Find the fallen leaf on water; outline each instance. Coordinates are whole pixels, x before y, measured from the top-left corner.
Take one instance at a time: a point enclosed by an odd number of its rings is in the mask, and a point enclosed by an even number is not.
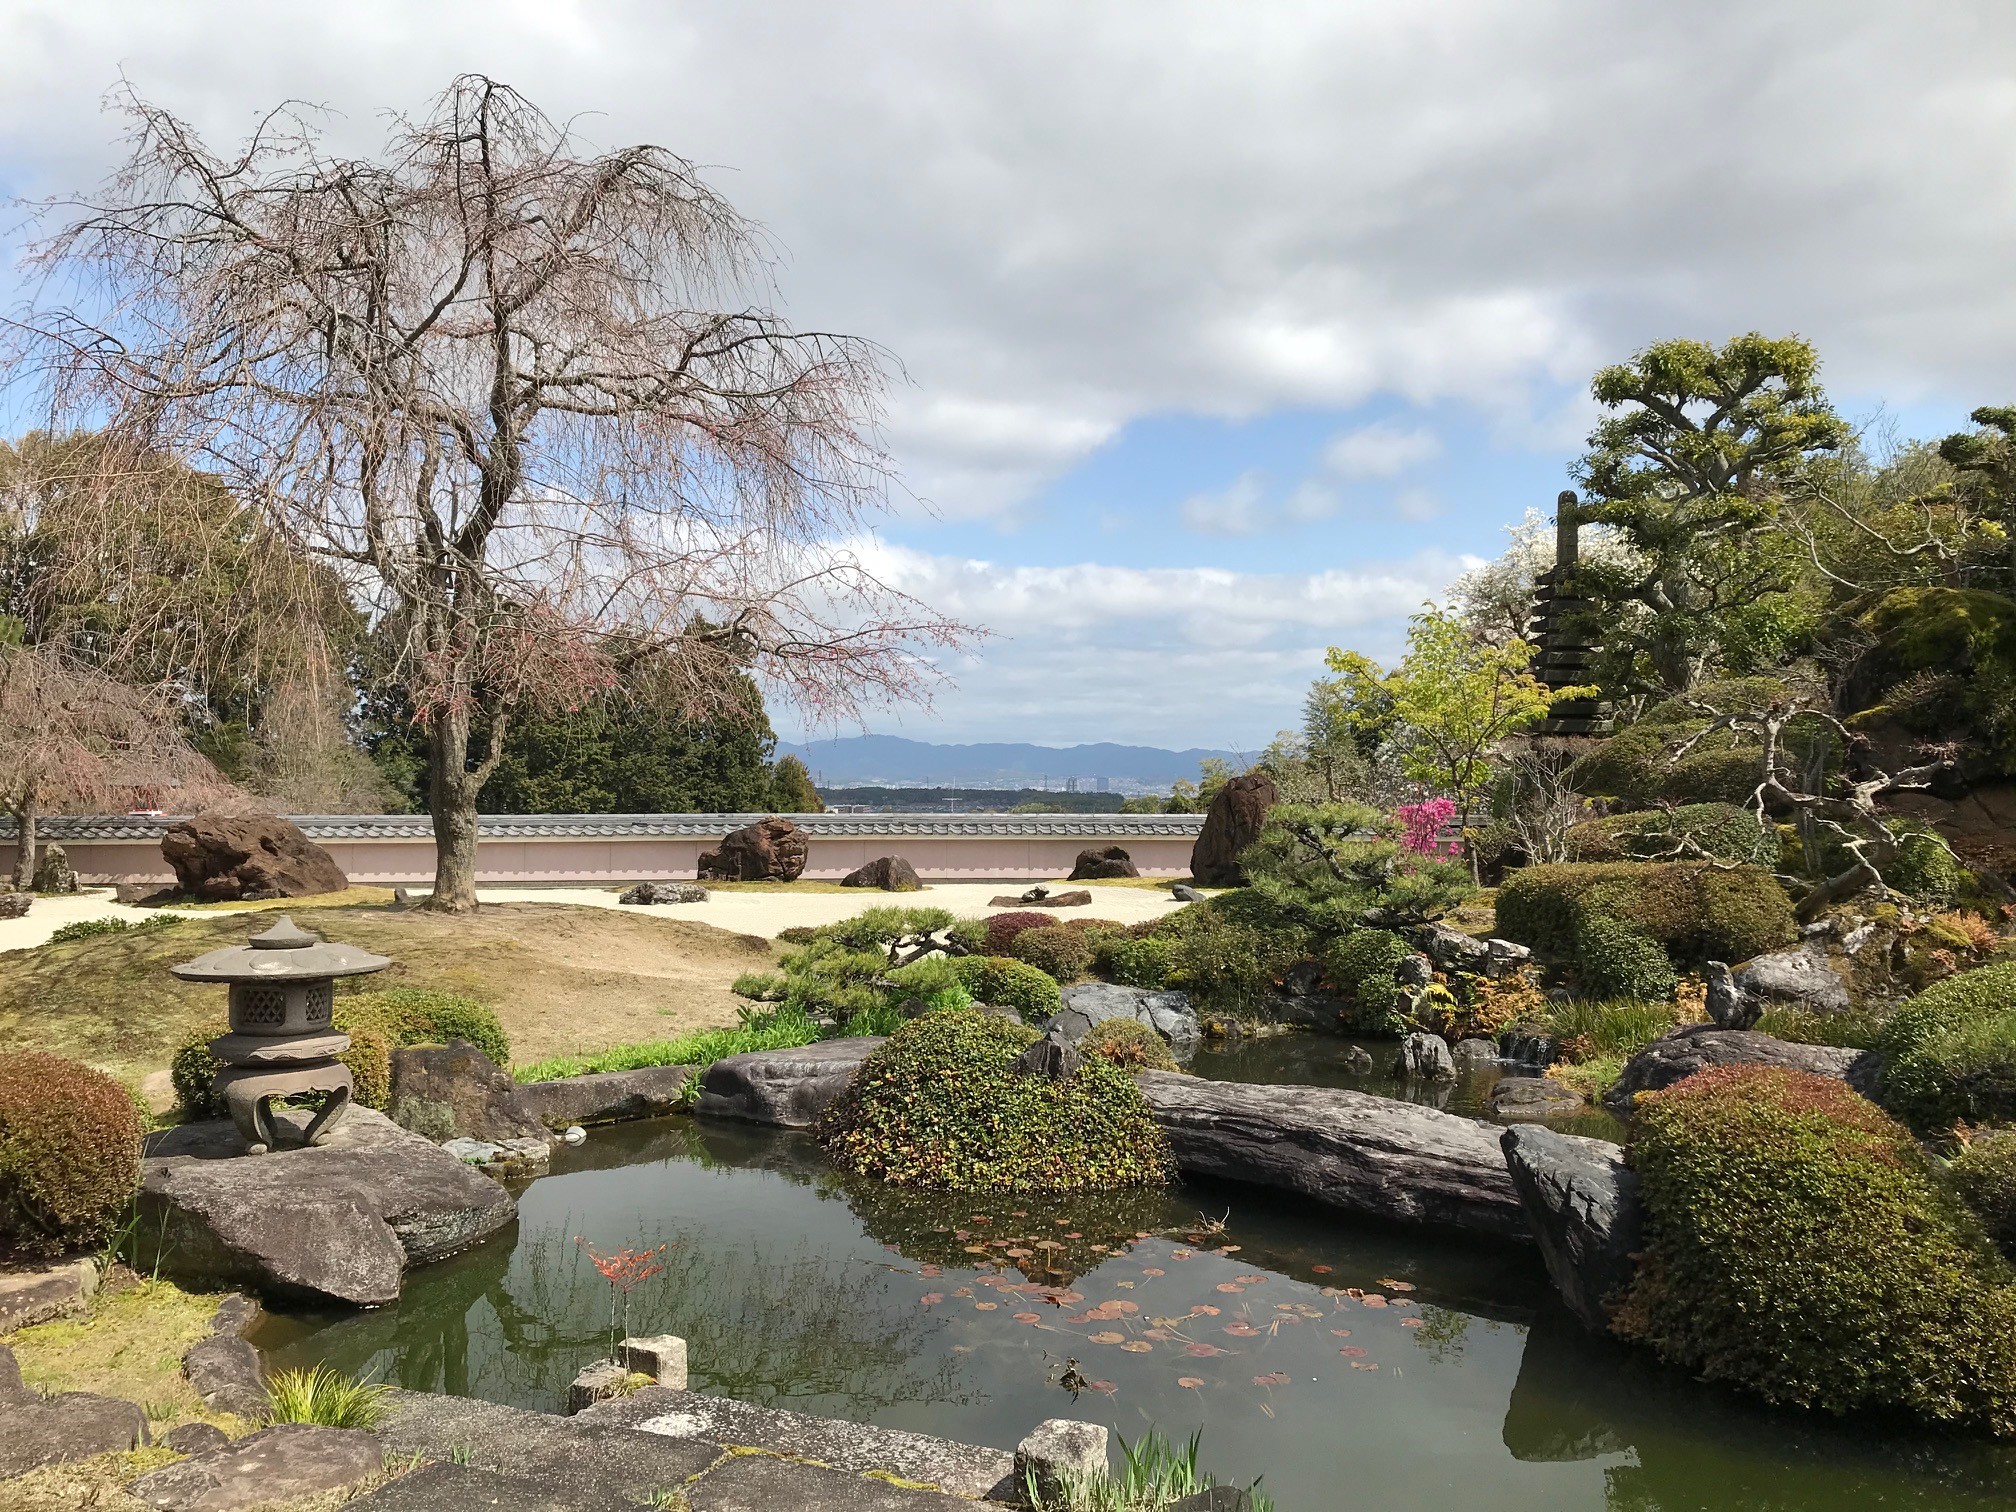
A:
[[[1419,1328],[1424,1326],[1424,1320],[1412,1317],[1401,1320],[1401,1326],[1408,1328]]]
[[[970,1286],[961,1286],[952,1293],[953,1296],[963,1298],[970,1298],[974,1295]]]
[[[1216,1284],[1215,1290],[1221,1293],[1241,1293],[1245,1288],[1238,1284],[1229,1282]]]
[[[1193,1251],[1186,1249],[1178,1249],[1171,1252],[1171,1259],[1180,1261],[1188,1259],[1192,1257]]]
[[[975,1302],[975,1309],[985,1311],[998,1309],[999,1303],[989,1301]]]
[[[1319,1274],[1331,1274],[1333,1267],[1326,1265],[1318,1264],[1311,1267],[1312,1273]]]
[[[968,1245],[964,1247],[964,1252],[971,1254],[985,1254],[987,1251],[986,1246],[978,1245]]]
[[[1147,1276],[1158,1277],[1165,1275],[1167,1273],[1162,1269],[1148,1267],[1144,1267],[1143,1274]]]
[[[1290,1377],[1284,1372],[1274,1372],[1253,1377],[1252,1383],[1256,1386],[1267,1387],[1283,1386],[1288,1384]]]
[[[1260,1331],[1249,1324],[1241,1322],[1228,1325],[1222,1330],[1226,1334],[1238,1337],[1255,1337]]]
[[[1214,1357],[1224,1352],[1215,1346],[1199,1342],[1186,1346],[1185,1353],[1195,1357]]]
[[[1207,1304],[1198,1304],[1192,1308],[1192,1315],[1219,1316],[1223,1310],[1216,1306]]]
[[[928,1307],[936,1305],[944,1300],[943,1293],[933,1292],[922,1295],[920,1301],[923,1306]]]
[[[1030,1248],[1019,1246],[1008,1248],[1004,1253],[1013,1258],[1028,1258],[1033,1252]]]
[[[1234,1279],[1243,1284],[1252,1285],[1262,1284],[1270,1278],[1263,1274],[1253,1274],[1251,1275],[1242,1275]]]
[[[1339,1352],[1341,1356],[1354,1359],[1363,1357],[1369,1352],[1361,1346],[1348,1345],[1340,1348]]]
[[[1091,1381],[1086,1388],[1096,1393],[1111,1395],[1117,1393],[1117,1387],[1115,1383],[1109,1380],[1102,1379]]]
[[[1411,1292],[1416,1289],[1415,1284],[1389,1279],[1382,1279],[1378,1284],[1390,1290],[1404,1293]]]
[[[1350,1337],[1352,1332],[1350,1329],[1344,1329],[1334,1328],[1329,1331],[1335,1336],[1340,1337]]]
[[[1140,1310],[1139,1304],[1126,1300],[1108,1301],[1102,1305],[1112,1311],[1125,1314],[1137,1314]],[[1129,1283],[1118,1283],[1124,1285]]]
[[[1131,1280],[1121,1280],[1114,1283],[1117,1288],[1132,1288],[1137,1284]]]
[[[1181,1388],[1194,1390],[1200,1388],[1204,1383],[1203,1379],[1191,1376],[1177,1377],[1177,1383]]]
[[[1379,1365],[1375,1362],[1368,1362],[1352,1361],[1351,1368],[1359,1370],[1379,1370]]]
[[[1122,1349],[1127,1352],[1139,1353],[1152,1352],[1154,1345],[1144,1340],[1134,1340],[1122,1345]]]
[[[1355,1299],[1363,1298],[1365,1294],[1362,1288],[1350,1287],[1345,1289],[1344,1294]]]
[[[1160,1342],[1172,1342],[1178,1337],[1166,1327],[1154,1327],[1145,1331],[1143,1337]]]
[[[1013,1320],[1027,1324],[1036,1323],[1041,1321],[1040,1315],[1032,1312],[1019,1312],[1012,1315]]]
[[[1121,1343],[1125,1337],[1122,1333],[1111,1331],[1103,1331],[1089,1335],[1090,1342],[1107,1345]]]
[[[1368,1294],[1361,1299],[1362,1305],[1368,1308],[1383,1308],[1387,1306],[1387,1298],[1374,1294]]]

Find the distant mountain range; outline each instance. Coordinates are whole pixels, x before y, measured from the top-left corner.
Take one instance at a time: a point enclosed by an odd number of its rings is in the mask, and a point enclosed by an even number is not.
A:
[[[1233,758],[1231,752],[1199,749],[1179,751],[1108,743],[1055,747],[1021,743],[939,744],[888,736],[866,735],[803,743],[779,742],[777,753],[798,755],[821,786],[891,785],[957,785],[1023,787],[1046,782],[1059,788],[1067,777],[1098,778],[1164,788],[1176,780],[1196,781],[1205,757]]]

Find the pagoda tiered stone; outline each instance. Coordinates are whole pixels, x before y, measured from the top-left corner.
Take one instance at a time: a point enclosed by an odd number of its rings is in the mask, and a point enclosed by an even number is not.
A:
[[[303,1133],[305,1144],[321,1145],[348,1108],[354,1088],[351,1071],[336,1058],[350,1047],[349,1037],[333,1028],[334,979],[378,972],[393,962],[355,946],[324,942],[282,915],[272,928],[251,938],[246,945],[223,948],[169,969],[180,980],[229,984],[229,1032],[211,1042],[212,1054],[224,1065],[215,1075],[214,1088],[251,1153],[261,1154],[275,1147],[289,1126],[273,1117],[274,1101],[320,1094],[324,1102]]]

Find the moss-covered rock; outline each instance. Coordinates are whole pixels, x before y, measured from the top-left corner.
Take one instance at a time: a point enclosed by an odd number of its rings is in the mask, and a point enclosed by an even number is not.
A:
[[[853,1086],[829,1112],[821,1137],[836,1161],[858,1173],[894,1183],[951,1190],[1090,1190],[1147,1185],[1167,1180],[1172,1169],[1168,1150],[1131,1075],[1097,1055],[1086,1055],[1072,1075],[1059,1081],[1018,1068],[1020,1055],[1040,1038],[1036,1031],[1001,1017],[964,1010],[927,1013],[901,1028],[865,1060]]]
[[[1682,839],[1690,840],[1711,858],[1773,867],[1779,860],[1782,846],[1776,831],[1761,826],[1752,810],[1732,803],[1695,803],[1665,809],[1619,814],[1574,825],[1565,838],[1570,860],[1584,862],[1643,860],[1671,853]]]
[[[1883,1058],[1882,1097],[1888,1106],[1920,1128],[1937,1129],[1958,1121],[1997,1122],[2016,1120],[2016,963],[2005,963],[1956,974],[1928,988],[1899,1009],[1882,1029],[1876,1046]]]
[[[1704,1071],[1638,1104],[1629,1155],[1638,1176],[1648,1216],[1646,1261],[1614,1327],[1706,1379],[1736,1385],[1777,1403],[1841,1412],[1879,1410],[2002,1435],[2016,1432],[2016,1291],[2011,1274],[1901,1125],[1837,1080],[1779,1068],[1731,1065]]]

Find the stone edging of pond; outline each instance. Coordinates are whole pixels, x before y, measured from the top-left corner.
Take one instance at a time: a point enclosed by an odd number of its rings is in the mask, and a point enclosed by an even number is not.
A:
[[[259,1352],[244,1336],[260,1317],[258,1301],[240,1292],[225,1296],[214,1317],[210,1334],[186,1349],[182,1360],[184,1374],[207,1407],[257,1422],[272,1408]]]

